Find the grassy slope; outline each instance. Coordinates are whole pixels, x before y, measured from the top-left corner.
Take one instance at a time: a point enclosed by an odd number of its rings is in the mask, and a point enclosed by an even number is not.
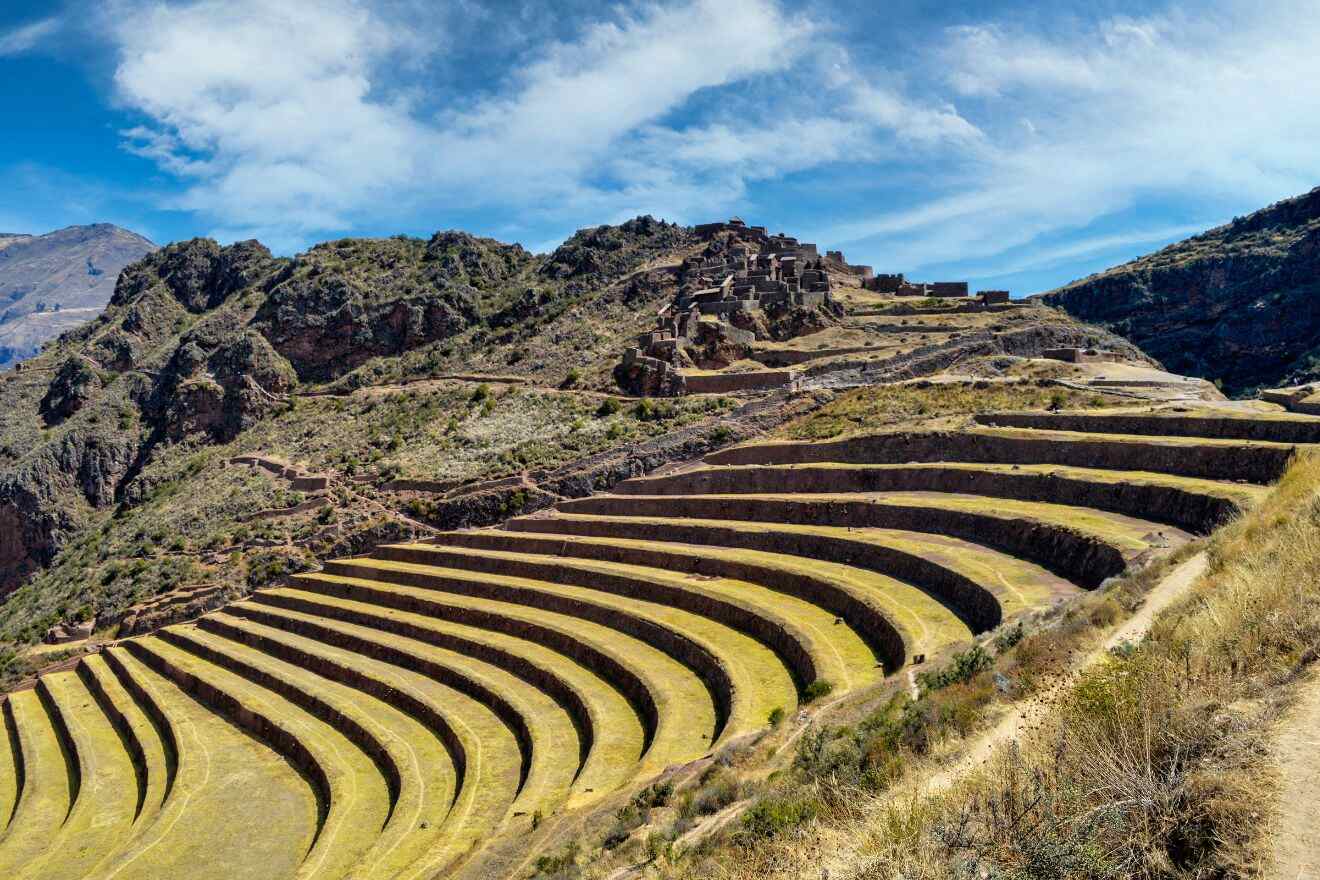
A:
[[[1043,692],[1078,652],[1086,652],[1134,608],[1175,559],[1033,620],[1025,629],[999,633],[982,652],[964,652],[925,680],[917,700],[895,685],[833,715],[836,724],[810,729],[794,746],[781,730],[749,748],[727,754],[704,774],[671,794],[661,809],[646,809],[649,833],[628,837],[610,857],[584,858],[592,843],[578,844],[542,860],[542,876],[602,876],[615,864],[644,860],[654,877],[813,877],[826,864],[833,876],[878,878],[1033,877],[1235,877],[1256,875],[1264,856],[1275,780],[1264,744],[1316,654],[1320,617],[1320,456],[1300,458],[1264,503],[1208,540],[1208,573],[1188,596],[1157,617],[1147,641],[1112,655],[1064,690],[1015,749],[1000,752],[986,767],[940,795],[918,795],[921,780],[1011,700]],[[748,808],[712,837],[694,847],[673,844],[707,815],[738,801]],[[787,750],[792,767],[765,776],[773,755]],[[621,809],[618,822],[631,827],[641,824]]]

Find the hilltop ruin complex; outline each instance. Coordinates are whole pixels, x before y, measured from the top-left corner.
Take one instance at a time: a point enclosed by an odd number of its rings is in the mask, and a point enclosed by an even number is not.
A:
[[[876,274],[871,266],[849,264],[841,250],[830,250],[821,258],[817,245],[780,233],[770,234],[765,226],[750,226],[736,216],[728,221],[696,225],[694,232],[706,245],[699,255],[686,259],[678,268],[679,293],[657,315],[655,328],[638,336],[637,345],[628,348],[614,374],[621,388],[647,396],[674,396],[689,393],[722,393],[792,385],[792,374],[782,370],[736,372],[724,374],[692,373],[692,368],[725,367],[759,340],[789,338],[821,329],[844,315],[831,293],[841,284],[895,297],[969,298],[969,282],[908,282],[902,274]],[[978,305],[1005,305],[1011,301],[1007,290],[978,291]]]

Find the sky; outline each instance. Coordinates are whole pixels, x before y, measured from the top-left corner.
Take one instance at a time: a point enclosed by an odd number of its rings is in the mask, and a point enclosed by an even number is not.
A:
[[[326,239],[462,229],[547,252],[578,228],[649,214],[688,225],[736,216],[845,253],[849,261],[923,280],[962,279],[1021,295],[1048,290],[1320,184],[1320,0],[1210,0],[1206,2],[862,0],[651,0],[647,2],[440,0],[0,0],[0,194],[0,232],[39,232],[89,222],[113,222],[163,243],[201,235],[231,241],[256,237],[282,255]]]

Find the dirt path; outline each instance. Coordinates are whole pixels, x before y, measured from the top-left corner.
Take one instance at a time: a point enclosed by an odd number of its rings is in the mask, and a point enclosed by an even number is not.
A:
[[[1314,676],[1303,686],[1302,699],[1284,719],[1274,744],[1274,751],[1282,776],[1277,809],[1278,822],[1271,835],[1273,864],[1268,876],[1274,880],[1320,880],[1320,788],[1316,785],[1320,780],[1320,676]]]
[[[1138,642],[1149,630],[1155,617],[1185,593],[1207,568],[1206,554],[1202,552],[1181,563],[1151,590],[1141,608],[1102,643],[1069,671],[1040,692],[1011,706],[1009,710],[996,724],[969,743],[957,760],[930,776],[923,787],[927,794],[940,791],[983,764],[992,757],[998,747],[1019,737],[1035,726],[1039,718],[1048,711],[1054,700],[1083,673],[1101,661],[1111,649],[1125,642]],[[1320,756],[1315,756],[1315,769],[1320,772]],[[1320,700],[1317,700],[1317,716],[1320,717]]]

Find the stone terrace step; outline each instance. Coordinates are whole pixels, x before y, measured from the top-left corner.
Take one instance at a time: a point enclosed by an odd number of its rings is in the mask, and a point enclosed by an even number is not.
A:
[[[895,530],[754,523],[731,521],[618,516],[606,517],[557,513],[522,518],[508,523],[510,529],[545,534],[539,540],[544,552],[577,555],[650,554],[671,568],[703,571],[753,552],[756,558],[807,560],[844,564],[894,577],[923,590],[953,609],[977,633],[995,627],[1005,618],[1046,606],[1055,600],[1079,592],[1073,584],[1037,566],[976,544],[949,537]],[[550,535],[578,535],[569,546],[559,547],[562,541]]]
[[[20,767],[17,746],[17,731],[10,729],[8,713],[0,708],[0,838],[2,838],[17,805],[20,785]]]
[[[334,627],[412,653],[417,652],[463,669],[494,669],[544,694],[568,715],[592,747],[576,781],[584,798],[611,790],[630,776],[648,741],[641,721],[623,691],[568,656],[523,639],[388,608],[281,586],[256,592],[245,604],[230,609],[243,614],[249,606]]]
[[[631,564],[607,561],[547,560],[541,557],[547,550],[529,543],[526,537],[505,531],[450,532],[437,538],[436,549],[419,558],[427,564],[438,554],[437,563],[465,570],[470,568],[483,572],[497,570],[506,574],[651,602],[712,619],[758,641],[778,656],[800,690],[821,677],[816,665],[823,652],[812,651],[813,636],[778,610],[774,594],[765,595],[762,603],[755,602],[755,586],[745,583],[735,597],[688,578],[634,559]],[[494,554],[471,554],[471,549],[498,551]],[[408,555],[408,562],[419,559],[416,555]],[[389,551],[378,555],[393,556]]]
[[[652,543],[641,546],[611,546],[606,542],[578,546],[577,540],[529,534],[512,522],[505,524],[513,531],[491,530],[449,533],[438,538],[444,545],[525,554],[556,556],[547,579],[668,604],[720,620],[759,641],[778,654],[801,687],[823,677],[838,686],[849,687],[877,678],[877,655],[850,626],[835,626],[839,614],[812,604],[788,591],[778,591],[761,583],[758,568],[726,558],[723,565],[711,558],[710,550],[692,548],[698,555],[684,556],[665,552]]]
[[[1170,546],[1189,540],[1190,535],[1167,526],[1085,508],[945,493],[889,493],[873,495],[859,494],[809,495],[594,496],[560,503],[559,511],[576,514],[784,523],[802,525],[897,530],[952,537],[1031,562],[1084,587],[1095,587],[1106,578],[1122,573],[1133,559],[1159,545]]]
[[[1320,443],[1320,418],[1300,416],[1248,416],[1223,415],[1209,412],[1180,414],[1134,413],[1074,413],[1007,412],[978,414],[975,418],[980,425],[1096,433],[1210,438],[1308,444]]]
[[[294,585],[304,590],[429,617],[529,640],[577,660],[604,677],[627,696],[649,734],[642,764],[653,772],[672,764],[692,760],[709,750],[715,729],[715,706],[703,682],[685,666],[664,653],[623,632],[584,619],[507,602],[497,602],[393,583],[319,573],[295,575]]]
[[[453,759],[439,736],[415,719],[367,691],[338,682],[341,673],[357,671],[302,657],[303,665],[281,659],[272,652],[279,648],[256,640],[255,646],[239,638],[244,631],[251,632],[255,625],[225,627],[232,620],[221,615],[201,619],[196,626],[186,625],[164,631],[182,648],[240,674],[248,680],[286,698],[335,727],[372,759],[391,794],[387,819],[355,870],[370,876],[391,876],[421,855],[443,825],[457,789]],[[499,797],[498,778],[481,780],[490,783],[490,795]],[[516,755],[514,745],[506,737],[507,752]],[[492,818],[497,823],[503,814],[498,808]],[[428,824],[427,833],[417,833],[422,823]],[[509,781],[509,799],[517,772]],[[491,731],[503,730],[496,721]]]
[[[133,658],[173,682],[204,705],[244,729],[283,755],[304,777],[318,800],[318,814],[315,841],[302,866],[308,877],[341,877],[373,847],[390,813],[391,789],[376,761],[336,726],[325,722],[297,704],[211,660],[179,647],[178,641],[187,644],[191,641],[163,630],[156,635],[124,643]]]
[[[99,655],[160,734],[173,770],[167,797],[156,819],[141,829],[127,847],[101,869],[101,876],[118,880],[157,880],[162,877],[187,877],[191,880],[255,880],[293,876],[311,844],[316,826],[316,801],[306,784],[283,758],[178,689],[176,685],[141,664],[122,647],[111,647]]]
[[[515,676],[475,659],[377,630],[248,601],[226,607],[225,614],[306,639],[310,645],[336,649],[341,662],[358,662],[358,658],[369,658],[387,668],[377,676],[384,683],[400,677],[406,685],[410,680],[419,692],[437,689],[435,712],[444,714],[453,691],[486,707],[511,732],[520,750],[519,791],[514,808],[530,813],[539,809],[548,814],[563,800],[589,754],[589,738],[585,748],[571,716],[550,697]]]
[[[50,714],[36,690],[23,690],[6,695],[4,708],[8,726],[16,732],[18,743],[17,755],[23,764],[17,809],[0,839],[0,876],[19,877],[23,869],[41,858],[69,815],[75,793],[76,756],[68,754]]]
[[[111,856],[129,837],[139,798],[138,778],[130,755],[113,724],[76,672],[68,671],[44,676],[36,684],[43,697],[59,716],[73,744],[78,766],[78,793],[68,817],[58,835],[50,841],[40,869],[28,866],[33,875],[52,880],[74,880],[88,875],[96,865]]]
[[[1253,505],[1269,491],[1263,487],[1146,472],[1118,471],[1056,465],[964,463],[859,464],[823,462],[816,464],[710,466],[660,476],[635,478],[619,483],[610,491],[619,495],[806,494],[895,492],[945,492],[1029,501],[1040,501],[1087,507],[1144,518],[1204,535]]]
[[[133,818],[135,833],[154,816],[164,798],[167,775],[164,750],[150,722],[115,678],[100,656],[91,654],[81,658],[75,672],[112,725],[133,768],[135,791]]]
[[[486,707],[459,692],[401,668],[247,619],[220,612],[202,618],[191,637],[329,704],[374,736],[399,772],[398,801],[376,844],[359,868],[369,876],[393,876],[402,870],[430,875],[452,861],[483,835],[498,827],[517,791],[521,762],[514,734]]]
[[[773,708],[790,708],[795,705],[797,692],[790,674],[773,652],[751,638],[710,618],[654,602],[614,596],[600,591],[515,575],[545,566],[545,559],[531,555],[468,551],[457,548],[418,544],[382,546],[371,559],[343,560],[326,565],[326,572],[362,577],[559,612],[600,623],[644,641],[691,669],[704,683],[717,710],[715,741],[761,726]]]
[[[1280,477],[1296,451],[1294,446],[1258,442],[1100,434],[1006,428],[979,427],[957,432],[902,432],[860,435],[827,442],[796,441],[755,443],[718,451],[706,457],[707,464],[724,465],[817,463],[822,462],[857,463],[970,462],[1018,464],[1051,464],[1128,471],[1146,471],[1213,480],[1232,480],[1268,485]]]

